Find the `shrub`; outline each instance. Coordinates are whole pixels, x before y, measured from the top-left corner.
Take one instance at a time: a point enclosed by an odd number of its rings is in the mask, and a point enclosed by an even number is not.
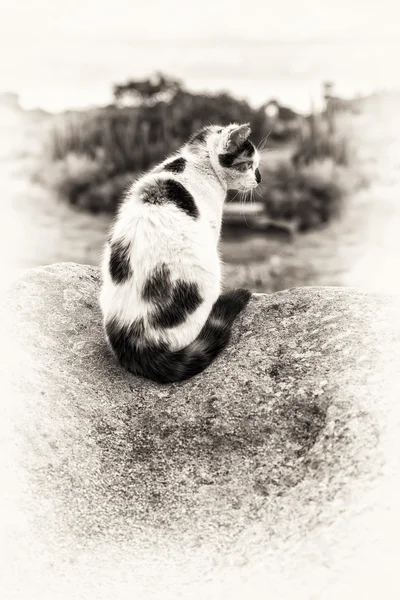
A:
[[[297,230],[304,231],[316,227],[327,222],[333,217],[338,215],[342,207],[342,201],[348,190],[350,182],[345,169],[335,164],[332,158],[326,158],[303,165],[296,165],[290,161],[282,162],[272,169],[263,171],[263,187],[260,193],[267,214],[271,219],[295,222]]]
[[[103,211],[114,212],[126,188],[135,176],[163,159],[187,140],[192,133],[204,125],[213,123],[250,122],[252,129],[252,139],[257,144],[264,140],[269,131],[269,123],[263,108],[257,110],[225,93],[216,95],[194,94],[185,91],[171,80],[175,90],[168,101],[144,102],[128,107],[111,106],[81,113],[70,113],[55,121],[45,147],[46,166],[40,172],[39,178],[63,197],[73,204],[94,212]],[[307,118],[296,117],[296,146],[291,157],[273,167],[262,166],[264,183],[257,193],[265,204],[266,212],[271,219],[294,222],[299,230],[306,230],[324,223],[339,213],[343,198],[350,185],[349,167],[351,154],[348,137],[336,121],[314,114]],[[130,82],[125,86],[137,88],[138,82]],[[166,79],[157,86],[169,84]],[[144,91],[153,91],[154,86]]]
[[[343,205],[343,200],[348,193],[362,183],[354,163],[354,152],[350,147],[350,124],[345,116],[327,119],[324,115],[313,114],[302,121],[294,151],[282,161],[270,168],[266,159],[263,169],[263,187],[258,192],[264,204],[268,217],[274,220],[293,223],[296,229],[304,231],[328,222],[332,218],[339,215]],[[268,159],[268,154],[264,157]]]
[[[296,151],[293,156],[293,163],[300,165],[308,164],[314,161],[321,161],[328,158],[332,159],[336,164],[346,166],[350,165],[350,158],[349,137],[345,134],[343,126],[338,128],[337,122],[332,119],[327,119],[314,113],[304,120],[299,130]]]
[[[124,108],[112,106],[83,113],[71,113],[56,121],[45,144],[46,162],[50,163],[43,172],[46,176],[41,175],[42,180],[70,202],[94,211],[114,211],[124,188],[134,176],[162,160],[185,142],[194,131],[209,123],[250,122],[253,130],[253,138],[257,143],[265,134],[265,118],[263,112],[254,110],[245,102],[237,100],[227,94],[211,95],[195,95],[180,89],[169,102],[159,102],[155,104]]]

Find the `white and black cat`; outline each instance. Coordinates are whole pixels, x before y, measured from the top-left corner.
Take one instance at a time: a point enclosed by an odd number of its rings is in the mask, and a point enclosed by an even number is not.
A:
[[[248,290],[240,289],[221,294],[221,264],[218,249],[224,200],[228,189],[248,190],[257,186],[260,180],[258,151],[249,140],[250,126],[233,124],[225,127],[209,126],[199,131],[175,154],[134,182],[119,209],[103,256],[103,282],[100,299],[107,341],[121,365],[133,373],[160,382],[172,382],[189,378],[204,370],[228,343],[233,322],[249,301],[251,294]]]

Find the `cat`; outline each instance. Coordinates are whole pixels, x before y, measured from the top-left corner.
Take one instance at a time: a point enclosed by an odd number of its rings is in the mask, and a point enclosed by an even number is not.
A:
[[[174,154],[135,181],[120,206],[103,253],[100,301],[108,344],[121,365],[133,373],[160,383],[174,382],[187,379],[203,371],[227,345],[234,320],[250,301],[251,293],[245,289],[238,289],[221,294],[221,268],[218,248],[224,202],[228,189],[250,190],[260,184],[259,153],[249,139],[251,131],[248,124],[232,124],[224,127],[212,125],[198,131]]]

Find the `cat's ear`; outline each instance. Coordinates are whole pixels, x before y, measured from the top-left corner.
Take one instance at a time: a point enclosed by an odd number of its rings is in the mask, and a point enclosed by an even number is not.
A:
[[[232,129],[229,129],[226,133],[224,137],[223,144],[223,148],[225,152],[229,153],[233,152],[249,138],[251,131],[249,123],[241,125],[236,126]]]

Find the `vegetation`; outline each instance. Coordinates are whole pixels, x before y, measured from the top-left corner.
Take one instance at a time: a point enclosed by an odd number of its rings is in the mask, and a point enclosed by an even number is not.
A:
[[[299,128],[298,140],[296,150],[293,156],[293,163],[296,165],[307,165],[315,161],[320,161],[326,159],[331,159],[336,165],[349,166],[351,161],[350,158],[349,139],[344,133],[343,128],[338,127],[337,120],[333,115],[329,113],[323,118],[319,115],[312,113],[308,118],[304,120],[302,127]]]
[[[296,231],[305,231],[327,223],[341,213],[344,198],[354,189],[362,183],[354,163],[354,154],[346,127],[338,116],[334,121],[324,115],[311,114],[308,118],[304,119],[296,140],[292,154],[286,159],[269,168],[266,160],[263,171],[263,187],[259,191],[259,196],[265,206],[265,211],[270,219],[289,223]]]
[[[45,144],[46,169],[40,169],[38,177],[68,201],[83,208],[95,211],[114,211],[122,192],[135,175],[146,170],[182,145],[192,133],[205,124],[214,123],[228,124],[233,121],[250,123],[255,141],[259,141],[267,134],[263,110],[253,110],[246,102],[237,100],[227,94],[211,95],[197,95],[178,89],[168,101],[150,102],[148,97],[137,106],[121,107],[114,105],[101,109],[65,115],[55,123]],[[119,88],[115,94],[121,99],[122,93]],[[136,102],[141,95],[135,91]]]
[[[68,113],[55,122],[45,146],[46,167],[39,170],[38,178],[70,203],[94,212],[113,212],[133,178],[178,148],[197,128],[210,123],[250,122],[255,143],[262,146],[272,129],[271,119],[263,107],[257,110],[227,94],[210,95],[189,93],[183,89],[177,80],[159,74],[147,80],[127,82],[114,87],[115,103],[111,106],[82,113]],[[288,109],[280,110],[282,118],[275,130],[287,132],[278,136],[294,150],[283,162],[271,167],[266,153],[262,165],[264,183],[258,190],[258,199],[264,203],[266,214],[273,219],[296,223],[296,229],[306,230],[327,222],[332,217],[338,214],[351,179],[348,174],[350,163],[349,141],[334,121],[315,114],[307,118],[300,117]]]
[[[153,105],[160,101],[167,101],[172,99],[182,88],[181,83],[176,79],[166,76],[161,73],[157,73],[148,79],[140,80],[130,80],[125,83],[115,85],[113,91],[115,100],[117,105]]]
[[[280,163],[274,168],[270,170],[264,170],[264,181],[263,188],[259,193],[265,205],[266,214],[273,220],[280,221],[285,221],[292,225],[294,230],[305,231],[326,223],[332,218],[339,215],[343,200],[350,184],[350,180],[347,176],[346,170],[338,166],[331,157],[313,161],[306,165],[295,166],[293,162],[289,161]]]

